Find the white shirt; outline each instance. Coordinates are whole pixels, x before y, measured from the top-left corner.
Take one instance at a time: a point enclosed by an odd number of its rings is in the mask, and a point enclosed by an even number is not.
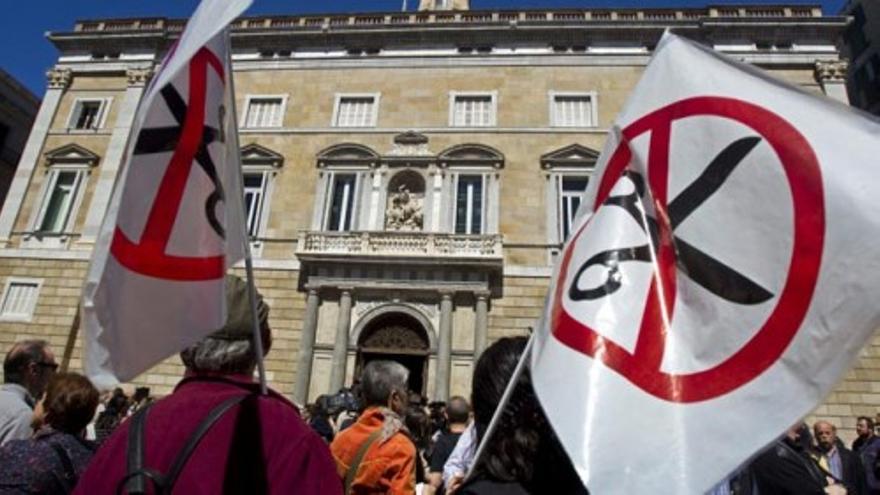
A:
[[[450,481],[454,476],[458,475],[462,476],[466,475],[470,468],[476,452],[477,443],[476,438],[476,430],[472,421],[462,433],[457,442],[452,452],[444,465],[442,477],[444,484],[448,485]]]

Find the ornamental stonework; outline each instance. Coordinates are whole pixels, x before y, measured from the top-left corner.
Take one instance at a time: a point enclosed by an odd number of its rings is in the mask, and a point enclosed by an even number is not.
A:
[[[150,68],[131,68],[126,70],[127,83],[129,87],[141,87],[145,86],[152,76],[154,71]]]
[[[50,89],[66,89],[69,85],[72,79],[72,73],[70,69],[61,69],[53,68],[46,72],[48,87]]]
[[[845,61],[817,61],[815,65],[815,76],[817,81],[822,82],[843,82],[846,80],[848,68],[848,63]]]

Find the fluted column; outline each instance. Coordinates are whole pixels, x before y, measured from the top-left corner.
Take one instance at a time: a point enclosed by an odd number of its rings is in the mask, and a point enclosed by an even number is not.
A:
[[[48,133],[56,114],[61,97],[71,82],[72,74],[70,69],[52,69],[47,72],[48,86],[21,156],[0,215],[0,247],[6,247],[21,209],[26,192],[39,159]]]
[[[144,89],[152,74],[152,68],[133,68],[126,71],[128,85],[115,122],[109,144],[102,164],[98,181],[93,194],[79,243],[89,244],[94,243],[102,224],[125,153],[137,108],[143,94]]]
[[[317,289],[311,287],[308,291],[305,316],[303,322],[303,326],[300,339],[296,379],[293,397],[295,402],[301,406],[306,404],[309,390],[312,364],[318,319],[318,313],[320,302],[320,297]]]
[[[485,349],[487,345],[488,333],[488,292],[479,292],[475,294],[476,299],[475,310],[474,348],[474,358],[477,359]]]
[[[452,331],[452,316],[453,308],[452,293],[446,292],[441,294],[440,309],[439,334],[437,353],[437,362],[434,400],[443,401],[448,401],[450,385],[451,363]]]
[[[815,67],[815,78],[821,85],[826,95],[848,105],[849,101],[846,88],[846,80],[848,68],[848,63],[842,60],[840,61],[817,61]]]
[[[336,393],[344,384],[346,373],[347,356],[351,318],[352,302],[352,298],[351,289],[342,289],[339,301],[339,309],[334,346],[331,364],[331,368],[329,393]]]

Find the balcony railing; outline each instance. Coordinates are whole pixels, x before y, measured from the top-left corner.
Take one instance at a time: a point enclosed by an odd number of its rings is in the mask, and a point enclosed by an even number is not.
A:
[[[588,24],[592,22],[618,21],[623,22],[688,20],[703,18],[727,17],[748,18],[787,17],[822,17],[822,12],[819,7],[806,5],[787,5],[783,6],[748,6],[732,8],[714,7],[703,9],[619,9],[487,11],[387,13],[314,15],[296,16],[249,17],[240,19],[234,23],[234,31],[285,30],[306,30],[358,26],[387,26],[445,24],[507,24],[514,21],[521,23],[537,22],[542,23],[555,22]],[[77,22],[75,31],[90,33],[95,32],[144,31],[166,29],[170,31],[181,31],[185,20],[180,19],[148,18],[147,19],[95,20]]]
[[[471,235],[427,232],[372,231],[368,232],[324,232],[310,231],[301,233],[297,251],[298,256],[320,256],[324,255],[362,257],[401,257],[405,258],[490,259],[502,260],[502,235]]]

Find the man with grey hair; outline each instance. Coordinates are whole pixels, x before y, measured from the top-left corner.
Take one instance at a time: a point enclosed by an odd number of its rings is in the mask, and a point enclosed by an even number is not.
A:
[[[26,340],[15,343],[7,354],[3,363],[4,383],[0,388],[0,447],[11,440],[29,438],[32,433],[31,425],[34,405],[42,396],[50,379],[58,367],[53,354],[44,340]]]
[[[252,344],[253,318],[245,282],[236,277],[227,276],[226,293],[228,316],[227,325],[180,353],[187,374],[170,396],[141,409],[106,440],[81,478],[75,493],[119,493],[122,487],[128,493],[268,493],[339,494],[342,488],[327,446],[302,420],[296,407],[274,391],[262,396],[252,378],[258,360]],[[257,314],[264,352],[271,348],[271,334],[268,322],[268,307],[258,294]]]
[[[365,493],[415,494],[416,449],[403,422],[403,418],[408,404],[408,381],[409,373],[406,367],[394,361],[377,360],[367,363],[361,377],[361,393],[366,409],[354,424],[338,434],[331,445],[338,475],[342,478],[346,495]]]

